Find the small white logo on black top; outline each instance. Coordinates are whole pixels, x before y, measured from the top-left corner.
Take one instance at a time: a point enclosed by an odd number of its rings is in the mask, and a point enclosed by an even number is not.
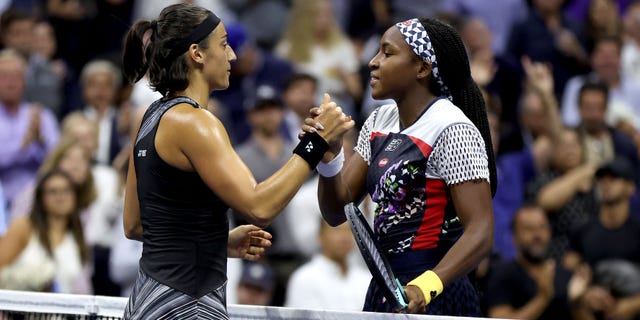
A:
[[[391,152],[395,151],[402,142],[402,139],[394,138],[387,146],[384,151]]]
[[[146,157],[147,150],[146,149],[144,150],[139,150],[137,156],[140,157]]]
[[[305,148],[307,152],[311,152],[313,150],[313,146],[312,142],[309,142],[306,146]]]

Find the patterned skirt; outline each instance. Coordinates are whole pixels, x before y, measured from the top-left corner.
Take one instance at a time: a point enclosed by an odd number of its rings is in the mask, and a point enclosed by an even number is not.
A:
[[[225,320],[229,319],[226,307],[226,283],[212,292],[199,298],[196,298],[162,284],[149,276],[141,270],[139,270],[136,282],[125,309],[124,315],[124,319],[178,319],[182,320],[201,319],[206,319]]]

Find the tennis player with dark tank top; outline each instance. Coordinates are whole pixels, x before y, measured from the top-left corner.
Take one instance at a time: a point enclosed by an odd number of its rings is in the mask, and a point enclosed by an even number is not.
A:
[[[193,5],[179,4],[164,8],[156,21],[136,21],[126,36],[123,60],[123,71],[129,82],[135,82],[148,72],[151,86],[164,97],[153,103],[146,112],[133,142],[126,187],[124,225],[127,237],[143,241],[144,246],[138,278],[125,310],[124,319],[228,319],[225,292],[227,255],[256,259],[269,244],[270,235],[255,226],[245,226],[229,231],[226,213],[230,206],[248,221],[260,227],[267,226],[286,205],[321,159],[329,144],[341,140],[344,133],[355,124],[327,97],[321,107],[316,130],[303,138],[290,159],[283,167],[263,182],[258,183],[233,149],[225,129],[218,118],[201,107],[207,103],[210,91],[225,89],[229,84],[230,63],[237,58],[228,44],[224,24],[210,11]]]

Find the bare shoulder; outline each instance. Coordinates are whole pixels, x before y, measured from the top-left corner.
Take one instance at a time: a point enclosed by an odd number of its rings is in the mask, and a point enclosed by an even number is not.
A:
[[[26,244],[30,236],[32,230],[32,226],[31,221],[29,215],[26,216],[16,217],[11,223],[4,236],[9,241],[16,242],[22,244]]]
[[[188,104],[184,103],[175,106],[164,115],[161,120],[161,125],[163,133],[163,138],[171,140],[171,144],[178,146],[183,150],[193,147],[203,148],[207,145],[216,144],[230,144],[228,136],[224,126],[219,119],[210,112],[204,109],[194,107]]]
[[[31,224],[30,217],[28,215],[22,216],[21,216],[14,219],[9,228],[13,231],[21,232],[30,233],[31,229]]]
[[[162,125],[169,128],[173,134],[178,132],[181,139],[188,137],[194,136],[215,134],[219,130],[225,130],[220,120],[207,110],[200,108],[195,108],[189,104],[185,103],[182,103],[177,105],[167,112],[166,112],[161,121]]]

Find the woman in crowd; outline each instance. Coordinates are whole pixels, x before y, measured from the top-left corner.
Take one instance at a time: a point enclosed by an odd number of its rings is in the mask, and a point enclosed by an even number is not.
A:
[[[29,215],[15,218],[6,233],[0,240],[0,286],[5,289],[51,291],[66,293],[85,294],[92,294],[87,264],[89,257],[80,220],[80,193],[71,177],[63,171],[54,169],[41,175],[36,185],[33,206]]]

